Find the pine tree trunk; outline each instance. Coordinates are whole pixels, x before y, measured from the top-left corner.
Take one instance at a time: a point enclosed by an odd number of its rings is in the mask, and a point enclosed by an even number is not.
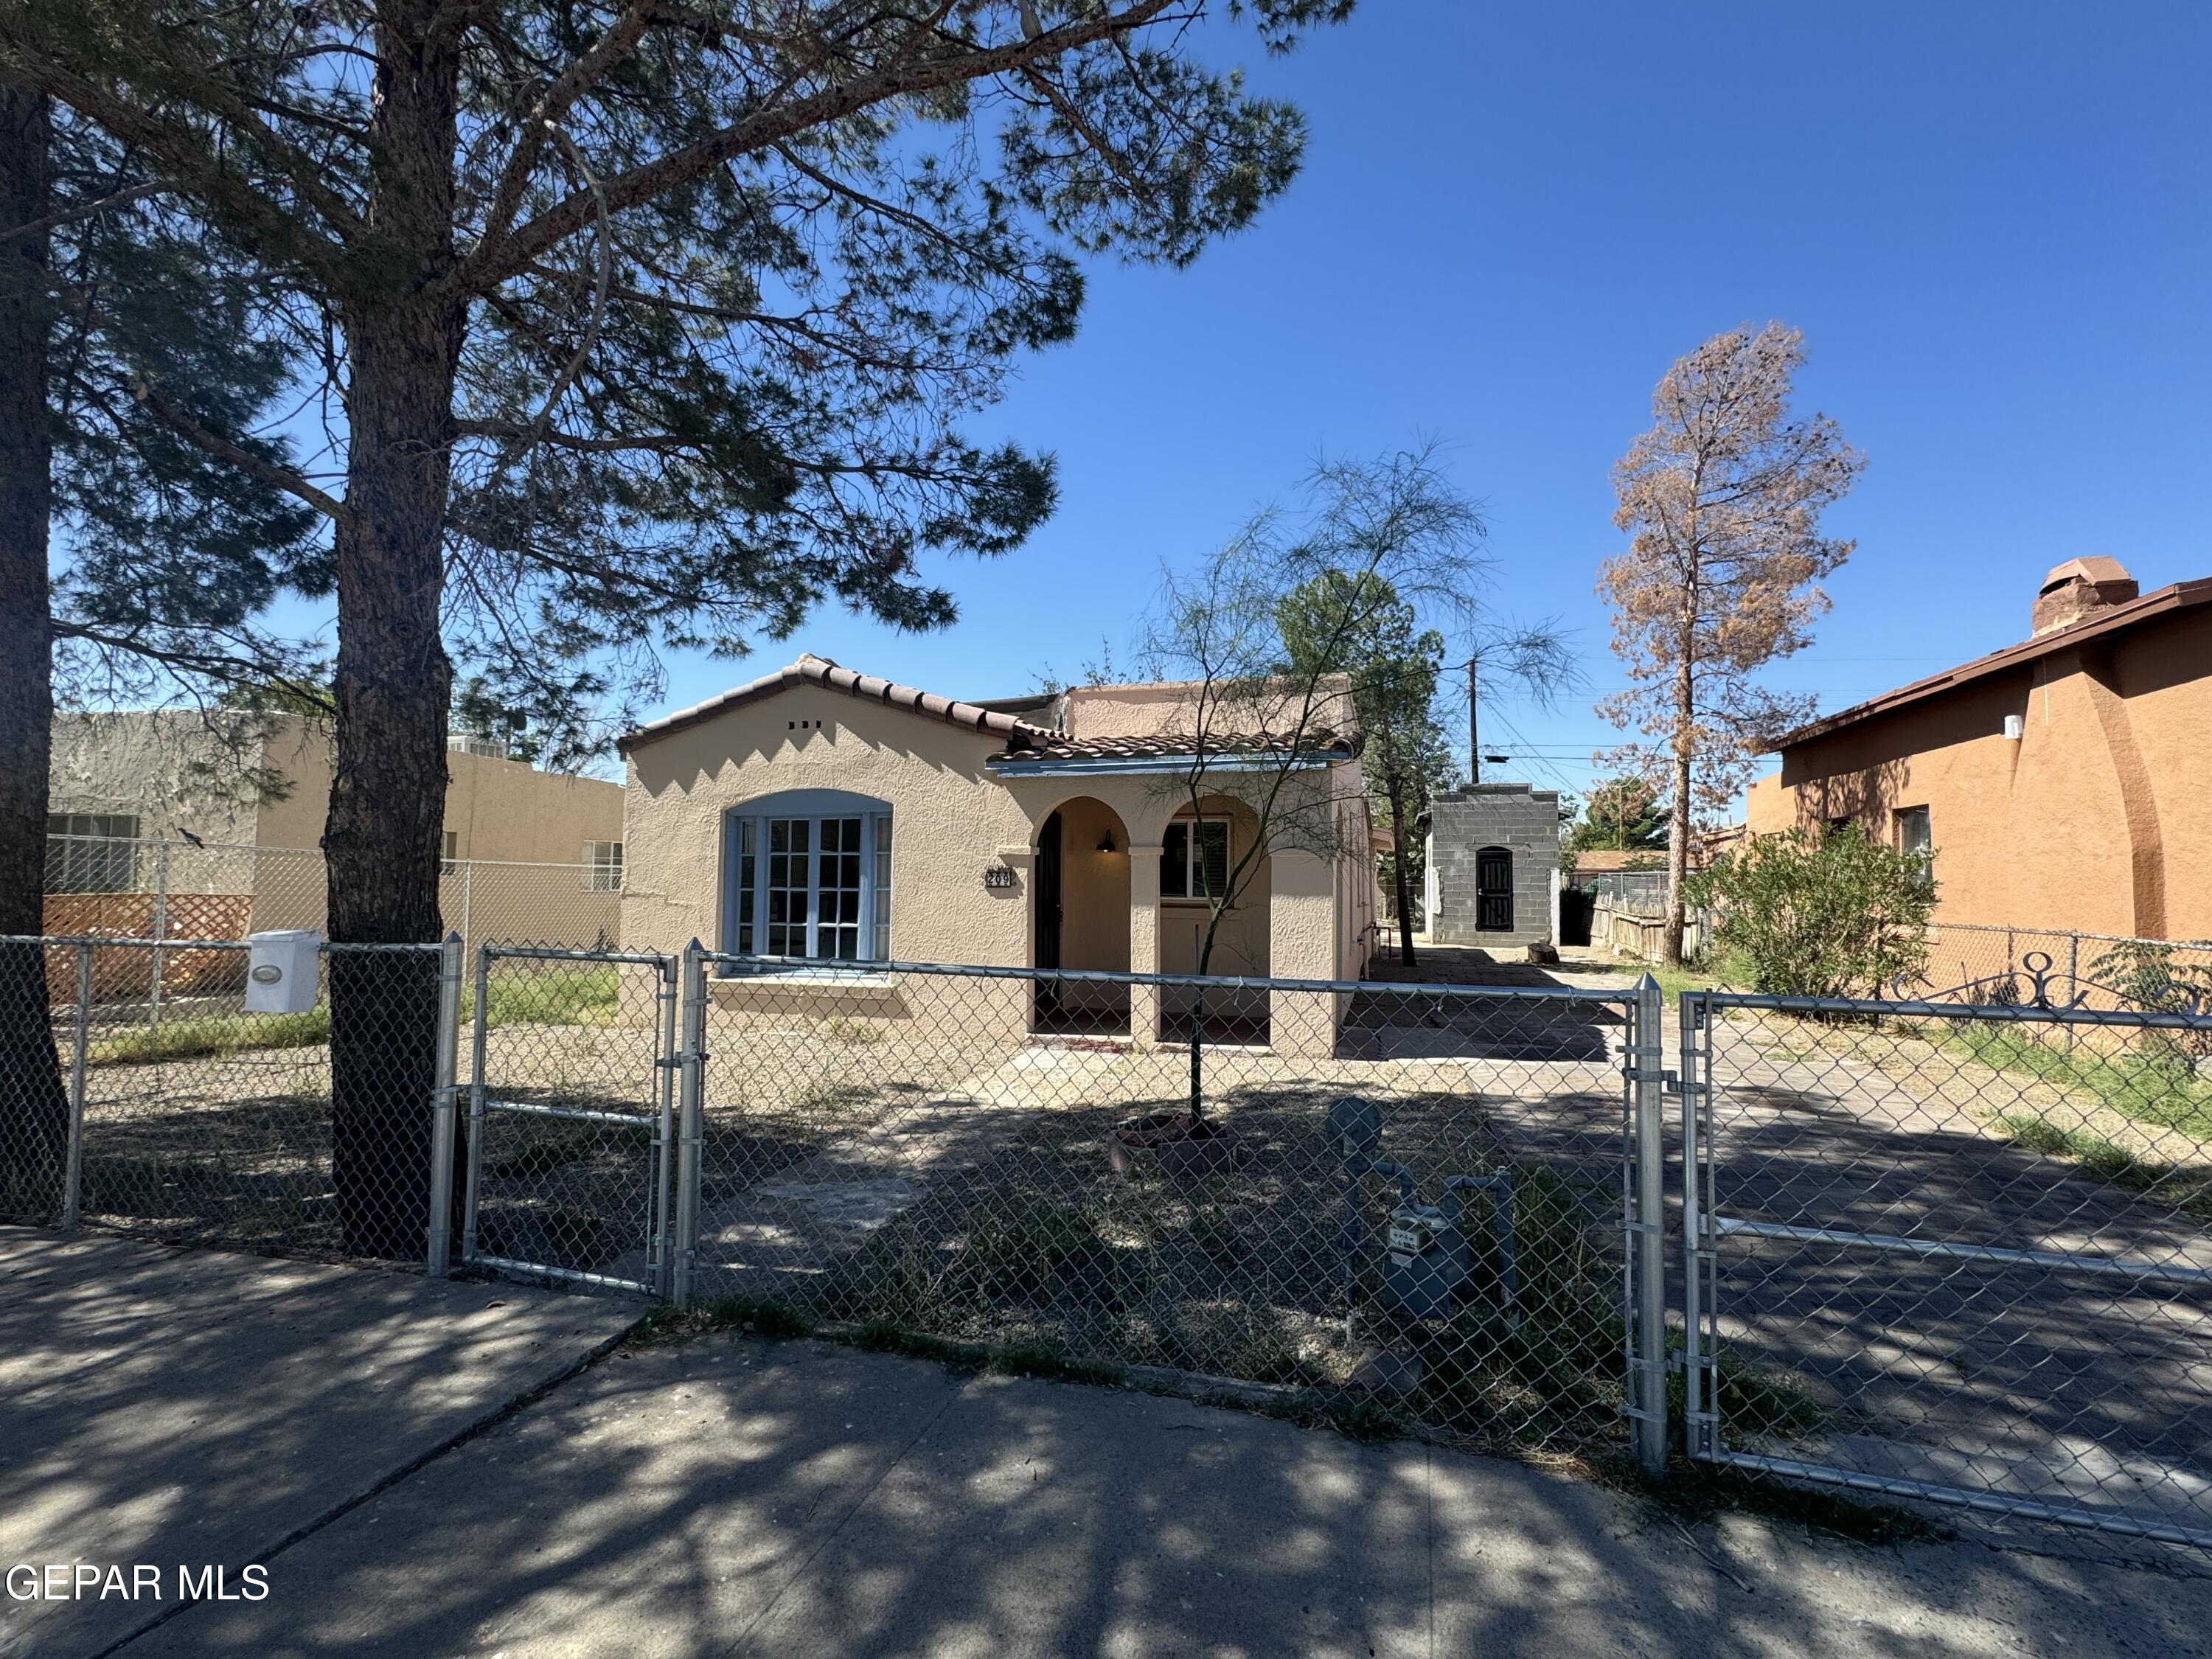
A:
[[[42,933],[52,723],[48,569],[51,463],[46,385],[50,302],[46,284],[49,239],[43,234],[20,236],[0,248],[0,935]],[[0,1215],[44,1222],[58,1214],[69,1106],[49,1022],[44,951],[35,945],[0,945]],[[51,211],[50,115],[46,98],[0,81],[0,228],[37,221]]]
[[[334,945],[430,943],[441,935],[438,890],[451,670],[441,635],[443,526],[450,477],[451,406],[464,312],[434,287],[450,264],[457,65],[447,46],[425,43],[422,8],[390,7],[381,26],[370,216],[379,232],[407,253],[413,271],[348,307],[349,449],[346,509],[334,532],[340,634],[334,676],[337,757],[325,835],[331,936]],[[346,1249],[357,1254],[410,1260],[422,1253],[426,1227],[437,1017],[438,962],[434,952],[339,951],[331,959],[334,1183]]]

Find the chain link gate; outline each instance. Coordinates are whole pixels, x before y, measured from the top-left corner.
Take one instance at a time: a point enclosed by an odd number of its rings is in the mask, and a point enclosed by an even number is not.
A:
[[[2212,1548],[2212,1017],[2185,988],[2150,1000],[2053,975],[2044,958],[1938,1000],[1856,1000],[1688,992],[1680,998],[1687,1452],[1693,1457],[1774,1476]]]
[[[664,1296],[672,1293],[676,1271],[672,1202],[678,1038],[678,963],[665,955],[488,945],[479,948],[465,1018],[470,1032],[467,1155],[460,1255],[465,1264],[526,1276]]]

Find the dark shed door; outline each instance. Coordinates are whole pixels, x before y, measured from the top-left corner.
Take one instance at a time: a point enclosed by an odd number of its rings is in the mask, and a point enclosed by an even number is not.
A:
[[[1477,928],[1484,932],[1510,932],[1513,930],[1512,857],[1510,849],[1492,846],[1480,850],[1477,858]]]

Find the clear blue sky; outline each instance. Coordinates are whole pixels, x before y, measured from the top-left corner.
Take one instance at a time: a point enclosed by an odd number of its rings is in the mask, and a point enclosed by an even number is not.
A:
[[[744,663],[684,658],[672,665],[672,707],[762,672],[804,648],[951,695],[1012,694],[1127,640],[1166,561],[1192,558],[1293,483],[1316,452],[1371,453],[1433,436],[1465,489],[1487,503],[1501,611],[1571,629],[1588,688],[1551,715],[1509,701],[1485,732],[1521,759],[1498,773],[1581,786],[1607,732],[1588,704],[1619,681],[1593,575],[1615,546],[1608,466],[1649,418],[1650,391],[1672,359],[1729,325],[1780,319],[1803,330],[1811,356],[1800,398],[1836,417],[1870,465],[1829,526],[1859,540],[1814,647],[1771,672],[1832,708],[2024,636],[2032,592],[2046,568],[2076,553],[2115,555],[2148,587],[2212,572],[2206,526],[2212,433],[2212,4],[1978,3],[1499,5],[1465,0],[1367,0],[1349,24],[1276,61],[1224,29],[1257,87],[1300,103],[1311,127],[1305,173],[1250,230],[1183,271],[1093,265],[1087,315],[1074,343],[1024,363],[1007,399],[979,425],[1059,453],[1064,495],[1057,518],[1012,556],[946,562],[963,617],[950,632],[908,637],[834,611]]]
[[[1517,757],[1504,775],[1584,784],[1591,747],[1611,736],[1588,704],[1619,682],[1593,573],[1615,547],[1608,466],[1648,419],[1650,388],[1672,359],[1732,323],[1784,319],[1808,337],[1801,400],[1836,417],[1870,465],[1829,525],[1859,541],[1814,647],[1770,672],[1832,708],[2024,636],[2031,594],[2046,568],[2076,553],[2117,556],[2146,587],[2212,573],[2212,4],[1506,5],[1373,0],[1290,59],[1249,63],[1255,84],[1300,103],[1311,126],[1305,173],[1252,229],[1183,271],[1094,266],[1085,322],[1074,343],[1030,362],[988,425],[1060,455],[1061,510],[1024,550],[997,562],[947,562],[963,617],[949,633],[907,637],[834,611],[747,665],[690,659],[674,665],[672,701],[687,703],[805,648],[951,695],[1018,692],[1048,663],[1064,675],[1130,635],[1164,560],[1190,558],[1291,483],[1316,452],[1374,453],[1432,435],[1464,488],[1486,501],[1501,611],[1571,628],[1589,689],[1551,714],[1508,701],[1485,732]]]

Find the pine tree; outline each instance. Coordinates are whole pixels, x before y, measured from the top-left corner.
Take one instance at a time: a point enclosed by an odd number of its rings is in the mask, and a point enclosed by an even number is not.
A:
[[[285,379],[282,355],[255,348],[248,322],[253,303],[219,239],[185,234],[159,215],[149,185],[125,148],[21,83],[0,82],[0,467],[7,481],[0,519],[0,642],[11,668],[0,680],[0,736],[10,763],[0,771],[0,934],[42,933],[51,734],[58,682],[77,690],[206,691],[228,683],[284,678],[297,654],[254,626],[252,617],[280,586],[313,590],[322,560],[308,536],[313,516],[260,478],[178,434],[179,422],[247,459],[276,463],[287,452],[249,430]],[[58,1194],[68,1109],[48,1024],[46,975],[38,946],[0,947],[0,1164],[11,1206],[44,1214]]]
[[[653,689],[653,642],[738,650],[833,598],[910,628],[943,623],[952,602],[917,570],[928,550],[994,553],[1019,544],[1054,503],[1049,458],[969,442],[960,420],[994,396],[1013,355],[1068,338],[1082,298],[1078,253],[1186,263],[1288,185],[1304,140],[1298,115],[1189,55],[1190,6],[1164,0],[880,0],[786,7],[747,0],[588,0],[582,3],[249,0],[216,11],[167,0],[0,0],[0,71],[13,73],[147,156],[174,203],[233,240],[262,270],[276,337],[341,405],[342,489],[289,470],[290,493],[329,520],[339,621],[334,684],[337,761],[325,836],[333,939],[371,944],[433,940],[453,649],[561,750],[592,741],[580,709]],[[391,953],[338,957],[331,989],[340,1212],[353,1249],[412,1255],[419,1232],[436,988],[428,963]],[[1249,0],[1231,8],[1272,51],[1350,11],[1350,0]]]

